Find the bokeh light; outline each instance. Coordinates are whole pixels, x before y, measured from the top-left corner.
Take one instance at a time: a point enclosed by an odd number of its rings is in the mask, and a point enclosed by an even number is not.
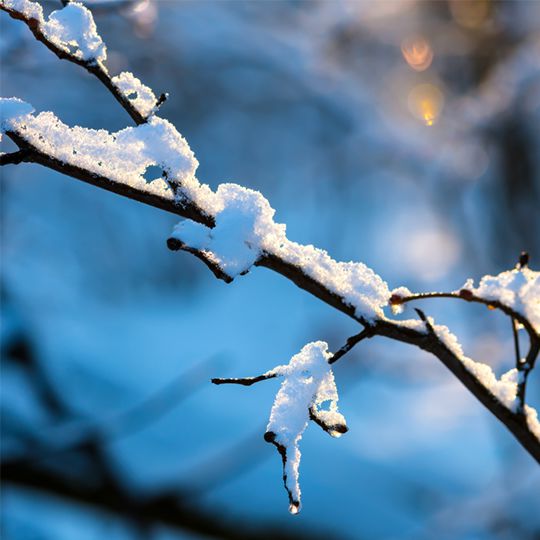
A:
[[[429,68],[433,60],[433,51],[429,42],[421,36],[412,36],[403,40],[401,46],[401,50],[404,58],[408,65],[416,71],[424,71]]]
[[[433,84],[426,83],[415,86],[410,92],[408,98],[408,103],[410,112],[427,126],[431,126],[435,124],[442,111],[444,103],[444,96],[441,90]]]
[[[491,8],[489,0],[450,0],[450,10],[455,21],[461,26],[470,29],[475,29],[480,27],[489,19]]]

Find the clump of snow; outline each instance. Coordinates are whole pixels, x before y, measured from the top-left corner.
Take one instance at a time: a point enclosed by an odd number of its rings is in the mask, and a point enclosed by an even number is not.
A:
[[[156,106],[157,100],[151,88],[145,85],[130,72],[122,72],[121,74],[112,78],[112,82],[120,91],[132,104],[144,118],[148,117],[156,111]]]
[[[391,291],[389,300],[391,308],[392,313],[395,315],[402,313],[404,309],[404,304],[402,300],[412,295],[411,291],[407,287],[401,286]]]
[[[337,406],[338,396],[333,374],[328,360],[331,356],[326,342],[318,341],[305,345],[299,353],[293,356],[287,365],[278,366],[266,374],[280,375],[285,378],[277,394],[272,408],[265,438],[283,450],[284,470],[284,482],[289,495],[291,513],[297,513],[300,508],[299,466],[301,454],[299,448],[299,442],[310,418],[310,408],[326,424],[342,428],[329,431],[331,435],[338,436],[346,430],[345,418],[338,412]],[[322,410],[322,403],[330,402],[329,410]]]
[[[268,241],[268,237],[280,233],[284,238],[284,226],[273,223],[274,210],[270,206],[268,202],[260,193],[235,184],[220,184],[216,193],[216,202],[219,209],[215,217],[215,227],[211,229],[193,221],[181,221],[174,229],[172,236],[193,248],[204,251],[228,276],[233,277],[246,271],[254,264],[261,252],[263,240]]]
[[[71,2],[61,9],[52,12],[46,22],[44,18],[42,8],[38,3],[27,0],[2,0],[2,5],[8,9],[23,14],[25,18],[37,21],[41,31],[46,39],[65,52],[74,56],[80,60],[103,63],[106,58],[106,47],[98,33],[92,14],[85,6],[77,2]]]
[[[11,98],[0,98],[0,136],[7,131],[11,121],[15,120],[33,113],[34,109],[31,105],[17,98],[13,97]]]
[[[173,199],[175,195],[167,182],[161,177],[148,183],[143,176],[147,168],[153,166],[161,167],[166,173],[168,182],[177,185],[180,192],[196,202],[207,205],[209,211],[215,210],[211,204],[213,194],[208,186],[200,185],[194,175],[198,162],[185,140],[168,121],[154,116],[147,123],[134,127],[129,127],[114,133],[103,130],[94,130],[77,126],[70,127],[61,122],[52,112],[43,112],[37,115],[11,116],[2,121],[2,129],[15,132],[38,150],[61,161],[145,192]],[[23,103],[2,99],[2,107],[6,106],[8,111],[31,111],[31,106],[27,104],[25,109]]]
[[[310,245],[302,245],[285,239],[278,243],[273,241],[263,246],[263,248],[292,264],[297,265],[307,275],[323,284],[335,294],[344,299],[346,303],[354,307],[356,316],[372,321],[379,318],[384,318],[383,307],[387,305],[390,297],[390,291],[385,281],[372,270],[362,263],[358,262],[337,262],[326,251]]]
[[[28,0],[2,0],[0,4],[9,10],[16,11],[22,14],[28,19],[33,19],[39,22],[43,22],[43,11],[41,5],[35,2]]]
[[[48,40],[60,48],[81,60],[97,62],[101,63],[106,60],[106,47],[98,33],[92,14],[82,3],[71,2],[62,9],[52,12],[48,20],[42,24],[42,31]]]
[[[529,428],[538,440],[540,440],[540,422],[538,418],[538,414],[535,409],[525,404],[525,413],[527,421]]]
[[[401,286],[397,288],[396,288],[391,291],[391,295],[394,296],[401,298],[405,298],[413,295],[412,294],[412,293],[407,287]]]
[[[531,323],[536,332],[540,332],[540,273],[525,267],[503,272],[495,276],[488,275],[481,278],[479,286],[475,288],[472,278],[467,281],[461,290],[469,291],[476,296],[489,301],[497,301],[526,317]]]

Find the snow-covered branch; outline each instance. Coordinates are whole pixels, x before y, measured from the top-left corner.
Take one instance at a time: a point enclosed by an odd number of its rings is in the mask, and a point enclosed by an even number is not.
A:
[[[106,47],[98,33],[92,14],[85,6],[77,2],[65,2],[63,9],[53,11],[47,20],[44,18],[43,9],[38,3],[30,0],[0,0],[0,9],[7,12],[11,17],[22,21],[29,27],[35,38],[60,58],[81,66],[89,73],[95,76],[103,84],[137,124],[144,124],[150,115],[166,100],[167,94],[162,94],[157,98],[149,87],[143,84],[130,73],[122,73],[114,78],[110,76],[105,65],[107,54]]]
[[[249,386],[257,382],[278,377],[284,378],[273,405],[264,438],[275,446],[282,458],[284,484],[289,496],[289,511],[295,515],[300,509],[299,467],[301,454],[299,448],[299,443],[310,419],[333,437],[339,437],[348,431],[345,419],[338,411],[337,403],[339,399],[330,362],[332,356],[328,351],[327,343],[320,341],[305,345],[299,353],[293,356],[287,365],[280,365],[257,377],[238,379],[212,379],[215,384],[231,383]]]
[[[472,280],[468,280],[466,284],[459,290],[451,292],[442,292],[411,294],[407,289],[395,290],[390,299],[390,303],[395,311],[400,309],[406,303],[410,301],[437,298],[452,298],[485,305],[491,310],[496,309],[501,311],[511,319],[516,354],[517,398],[516,411],[520,414],[525,414],[525,394],[529,374],[534,368],[540,349],[540,284],[539,273],[528,268],[529,255],[523,252],[515,269],[502,273],[497,276],[484,276],[481,280],[479,286],[475,288]],[[520,353],[518,330],[520,326],[526,330],[529,340],[529,349],[526,356],[522,357]]]
[[[300,490],[298,485],[299,441],[310,418],[333,436],[346,432],[346,422],[337,409],[337,392],[330,366],[364,338],[382,336],[414,345],[435,355],[491,413],[501,420],[526,450],[540,463],[540,426],[535,410],[525,404],[525,385],[540,350],[540,274],[528,268],[526,264],[495,276],[484,276],[476,289],[471,280],[456,292],[413,295],[405,288],[390,290],[386,282],[362,262],[337,262],[324,250],[294,242],[287,238],[285,225],[274,222],[275,212],[266,198],[258,192],[230,183],[219,185],[215,191],[196,178],[197,161],[187,142],[171,123],[156,115],[159,102],[153,92],[128,72],[111,78],[103,65],[106,50],[89,11],[80,4],[72,2],[45,20],[40,6],[28,0],[1,0],[0,7],[29,26],[36,38],[59,56],[80,65],[97,77],[130,114],[137,125],[114,133],[66,125],[51,112],[34,113],[32,106],[16,98],[1,99],[0,130],[19,147],[17,152],[1,156],[2,164],[37,163],[72,177],[186,218],[174,228],[168,242],[169,249],[188,251],[204,261],[217,277],[228,282],[258,266],[277,272],[326,303],[356,320],[365,328],[332,356],[323,341],[308,344],[284,366],[279,366],[258,377],[247,379],[214,379],[215,384],[233,383],[246,385],[280,376],[284,378],[272,409],[265,439],[276,446],[283,459],[285,483],[293,513],[300,508]],[[402,321],[389,318],[388,309],[412,300],[435,297],[456,298],[497,308],[525,327],[530,339],[530,349],[525,359],[518,358],[518,366],[498,379],[490,368],[465,356],[455,336],[421,312],[421,318]],[[161,177],[146,181],[145,174],[156,165],[163,171]],[[322,407],[324,402],[330,402],[329,410]]]

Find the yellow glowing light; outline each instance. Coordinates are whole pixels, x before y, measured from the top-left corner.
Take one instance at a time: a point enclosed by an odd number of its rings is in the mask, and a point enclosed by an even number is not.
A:
[[[431,84],[422,84],[413,88],[410,92],[408,98],[409,109],[412,114],[423,122],[427,126],[432,126],[437,120],[441,113],[444,102],[444,98],[443,94],[439,88]]]
[[[420,36],[415,36],[404,39],[401,45],[401,50],[405,60],[411,68],[417,71],[424,71],[431,65],[433,58],[433,51],[428,41]]]
[[[453,18],[459,25],[471,29],[479,28],[489,18],[490,12],[490,0],[450,0],[450,8]]]

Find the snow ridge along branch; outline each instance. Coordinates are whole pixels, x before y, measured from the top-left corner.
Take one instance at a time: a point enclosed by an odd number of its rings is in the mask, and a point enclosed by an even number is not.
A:
[[[227,282],[249,271],[252,266],[262,266],[277,272],[329,305],[358,321],[365,328],[333,356],[325,356],[329,365],[343,356],[361,339],[378,335],[414,345],[435,355],[491,413],[501,420],[523,447],[540,463],[540,427],[536,411],[524,403],[527,376],[533,368],[540,349],[540,274],[523,265],[497,276],[485,276],[477,289],[469,282],[457,293],[433,293],[413,295],[403,287],[391,292],[381,277],[360,262],[336,262],[324,250],[292,242],[287,238],[285,225],[273,222],[274,211],[262,194],[235,184],[220,184],[215,192],[197,180],[195,173],[198,163],[187,143],[170,122],[155,115],[165,96],[158,97],[129,72],[110,78],[104,63],[107,51],[97,31],[91,12],[81,4],[72,1],[45,20],[40,5],[28,0],[0,0],[0,9],[26,23],[36,38],[59,57],[80,65],[104,84],[137,125],[114,133],[64,125],[51,111],[34,115],[30,105],[15,98],[1,99],[0,129],[20,148],[17,152],[0,156],[1,164],[36,163],[99,187],[175,214],[187,219],[176,226],[168,242],[169,249],[189,251],[205,262],[217,277]],[[420,320],[395,320],[386,316],[384,309],[416,299],[441,296],[481,302],[499,309],[526,328],[530,341],[530,349],[525,359],[518,358],[517,367],[498,379],[489,367],[465,356],[455,336],[419,311]],[[143,177],[150,166],[159,166],[164,173],[148,183]],[[310,400],[309,417],[318,423],[320,415],[313,412]],[[293,502],[299,502],[299,493],[295,500],[294,486],[287,486]]]

